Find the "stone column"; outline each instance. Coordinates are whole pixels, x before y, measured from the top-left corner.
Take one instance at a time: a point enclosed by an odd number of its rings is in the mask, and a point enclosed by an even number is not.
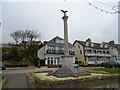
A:
[[[69,55],[68,47],[69,49],[68,42],[68,32],[67,28],[68,30],[67,26],[67,22],[68,16],[66,16],[66,12],[68,11],[61,10],[64,14],[64,16],[62,18],[64,22],[64,56],[61,56],[62,62],[62,67],[61,67],[57,70],[53,72],[53,75],[59,77],[69,77],[74,76],[78,76],[82,75],[80,76],[89,75],[89,73],[84,72],[86,73],[84,73],[75,68],[74,68],[72,64],[73,64],[73,60],[74,60],[72,55]]]
[[[68,67],[72,67],[71,66],[73,62],[73,56],[71,56],[69,55],[69,51],[68,38],[68,30],[67,23],[68,15],[67,17],[66,12],[69,12],[67,11],[60,10],[64,13],[64,16],[62,17],[64,24],[64,56],[60,57],[62,58],[62,66]]]
[[[68,47],[69,49],[68,44],[68,31],[67,22],[68,16],[66,14],[67,11],[60,10],[64,13],[64,16],[62,17],[64,24],[64,55],[67,56],[69,55],[69,52]]]

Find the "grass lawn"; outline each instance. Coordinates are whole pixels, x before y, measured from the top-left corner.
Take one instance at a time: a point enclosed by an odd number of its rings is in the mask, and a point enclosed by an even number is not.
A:
[[[120,68],[98,68],[93,70],[100,71],[105,71],[111,73],[120,73]]]

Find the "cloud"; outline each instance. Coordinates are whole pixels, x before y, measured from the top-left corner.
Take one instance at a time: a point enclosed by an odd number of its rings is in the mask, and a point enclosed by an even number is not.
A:
[[[84,40],[90,37],[92,38],[94,42],[107,41],[111,41],[109,40],[113,39],[116,41],[117,41],[116,34],[117,36],[117,30],[116,26],[117,22],[116,20],[117,15],[115,15],[107,14],[96,9],[90,6],[86,3],[67,3],[63,2],[57,3],[41,3],[43,2],[36,3],[34,2],[30,3],[26,2],[28,3],[23,2],[19,3],[14,2],[10,3],[7,2],[3,3],[3,42],[13,42],[13,39],[9,36],[10,32],[12,32],[19,29],[22,30],[28,29],[32,30],[36,30],[41,33],[41,39],[42,41],[47,40],[49,40],[58,35],[62,37],[63,37],[63,31],[64,33],[63,26],[63,21],[62,19],[63,13],[59,10],[64,9],[70,11],[66,14],[69,16],[68,20],[69,40],[72,44],[76,39],[80,40]],[[109,33],[109,36],[106,34]],[[115,36],[113,36],[113,32],[114,34]],[[102,7],[105,8],[107,7]],[[114,28],[114,32],[113,30]]]

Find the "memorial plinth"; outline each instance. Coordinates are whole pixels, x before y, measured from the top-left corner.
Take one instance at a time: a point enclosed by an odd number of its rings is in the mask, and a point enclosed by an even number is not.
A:
[[[76,68],[73,67],[73,56],[69,55],[69,51],[68,46],[69,48],[68,43],[68,31],[67,22],[68,16],[66,14],[67,11],[61,10],[64,14],[64,16],[62,17],[64,24],[64,56],[61,56],[62,60],[62,67],[59,68],[59,69],[52,73],[54,76],[61,77],[66,77],[77,76],[90,75],[90,73],[85,72],[81,71]]]

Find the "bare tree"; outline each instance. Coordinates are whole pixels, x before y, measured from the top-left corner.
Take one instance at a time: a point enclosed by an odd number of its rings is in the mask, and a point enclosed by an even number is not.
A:
[[[27,49],[30,49],[32,45],[32,41],[36,40],[40,38],[40,33],[37,32],[32,30],[24,30],[26,31],[21,30],[17,30],[17,31],[11,33],[10,36],[15,40],[16,44],[19,44],[17,45],[21,48],[20,49],[26,52],[29,50]]]
[[[32,30],[33,31],[27,30],[25,30],[26,41],[27,40],[29,42],[33,42],[31,41],[35,40],[40,37],[40,33],[38,33]]]
[[[36,44],[40,42],[33,42],[35,41],[39,39],[40,39],[40,33],[36,31],[32,30],[18,30],[13,32],[9,35],[15,40],[15,41],[17,45],[19,48],[19,50],[22,56],[22,60],[23,59],[27,61],[29,61],[30,60],[33,64],[36,56],[37,58],[37,50],[43,45],[40,45]],[[15,54],[14,57],[16,60]],[[14,51],[13,53],[15,53]],[[31,58],[32,56],[32,60]]]
[[[9,35],[15,40],[16,44],[19,44],[20,42],[21,33],[23,33],[19,30],[14,32],[13,32]]]

